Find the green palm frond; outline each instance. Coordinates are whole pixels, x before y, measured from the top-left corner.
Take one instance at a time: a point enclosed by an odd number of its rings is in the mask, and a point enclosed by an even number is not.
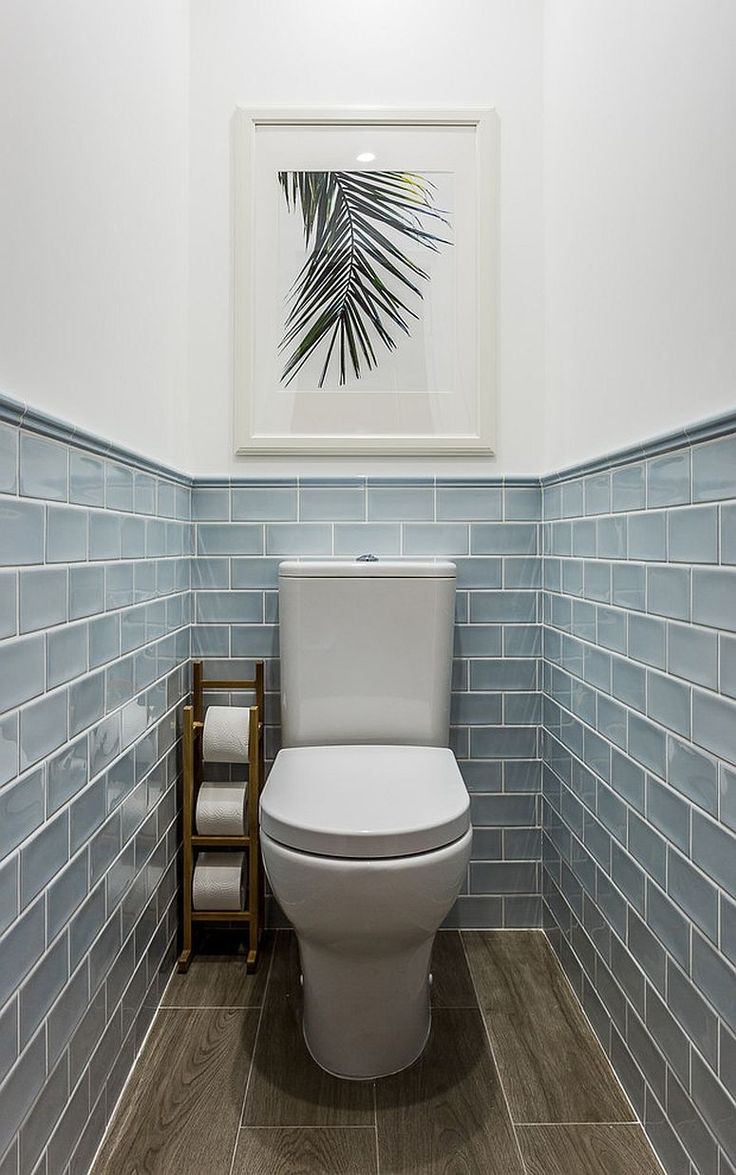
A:
[[[279,350],[287,352],[281,379],[288,385],[311,355],[321,346],[325,353],[318,385],[323,387],[334,355],[338,364],[340,386],[345,384],[349,364],[358,379],[364,363],[369,370],[377,367],[376,343],[395,350],[394,327],[409,335],[409,320],[417,316],[404,299],[408,296],[423,297],[420,283],[430,276],[398,247],[397,236],[433,251],[450,242],[433,230],[448,221],[433,205],[432,184],[419,173],[367,171],[336,171],[328,172],[280,172],[278,177],[289,211],[301,210],[305,245],[310,252],[289,293],[290,305]]]

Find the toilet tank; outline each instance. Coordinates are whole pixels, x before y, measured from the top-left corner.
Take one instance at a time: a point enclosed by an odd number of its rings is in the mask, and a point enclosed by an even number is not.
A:
[[[282,733],[284,746],[348,744],[399,744],[441,746],[448,745],[456,568],[450,561],[286,561],[279,566],[279,589]]]

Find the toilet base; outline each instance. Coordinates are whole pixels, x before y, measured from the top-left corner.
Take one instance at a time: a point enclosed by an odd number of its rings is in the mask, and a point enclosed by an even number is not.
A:
[[[331,1076],[341,1080],[346,1080],[358,1082],[366,1082],[392,1076],[400,1072],[418,1062],[426,1049],[431,1033],[431,1013],[426,1035],[419,1051],[414,1058],[398,1068],[366,1076],[356,1076],[331,1070],[319,1061],[315,1055],[303,1028],[303,1039],[308,1052],[317,1065]]]
[[[426,1045],[431,1026],[430,963],[435,934],[462,887],[470,855],[472,834],[470,829],[461,838],[439,849],[403,858],[349,859],[324,857],[295,851],[262,833],[261,842],[265,868],[274,894],[295,929],[301,959],[304,1037],[312,1057],[326,1071],[347,1080],[371,1080],[400,1071],[415,1063]]]
[[[315,1062],[332,1075],[348,1080],[372,1080],[399,1072],[416,1062],[426,1046],[431,1030],[429,964],[434,935],[402,951],[393,950],[381,957],[358,957],[351,951],[346,954],[299,939],[303,973],[303,1032],[306,1045]]]

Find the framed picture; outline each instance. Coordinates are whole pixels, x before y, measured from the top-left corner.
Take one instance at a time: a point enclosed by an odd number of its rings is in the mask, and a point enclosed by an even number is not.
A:
[[[492,453],[496,370],[495,301],[498,125],[494,111],[329,110],[239,110],[236,115],[235,288],[235,430],[237,453],[443,454]]]

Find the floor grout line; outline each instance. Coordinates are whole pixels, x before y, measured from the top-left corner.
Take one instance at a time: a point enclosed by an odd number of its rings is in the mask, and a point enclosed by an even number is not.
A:
[[[510,1105],[500,1069],[498,1065],[488,1027],[479,996],[477,986],[468,955],[462,931],[458,931],[461,945],[468,970],[483,1028],[503,1098],[520,1161],[522,1175],[528,1175],[528,1171],[521,1148],[514,1120],[511,1113]]]
[[[236,1156],[241,1133],[247,1096],[249,1091],[260,1033],[265,1011],[273,964],[276,953],[276,946],[279,930],[273,934],[268,970],[262,997],[262,1001],[254,1038],[251,1059],[245,1086],[239,1119],[235,1137],[233,1151],[229,1171],[229,1175],[233,1173]]]
[[[641,1123],[637,1120],[633,1120],[613,1121],[589,1121],[585,1122],[565,1121],[518,1121],[514,1123],[517,1127],[597,1127],[601,1126],[606,1127],[629,1127],[634,1126],[641,1127]]]
[[[374,1126],[375,1140],[376,1164],[376,1171],[377,1175],[380,1175],[380,1162],[379,1141],[378,1130],[377,1107],[377,1085],[374,1080],[373,1087]]]

